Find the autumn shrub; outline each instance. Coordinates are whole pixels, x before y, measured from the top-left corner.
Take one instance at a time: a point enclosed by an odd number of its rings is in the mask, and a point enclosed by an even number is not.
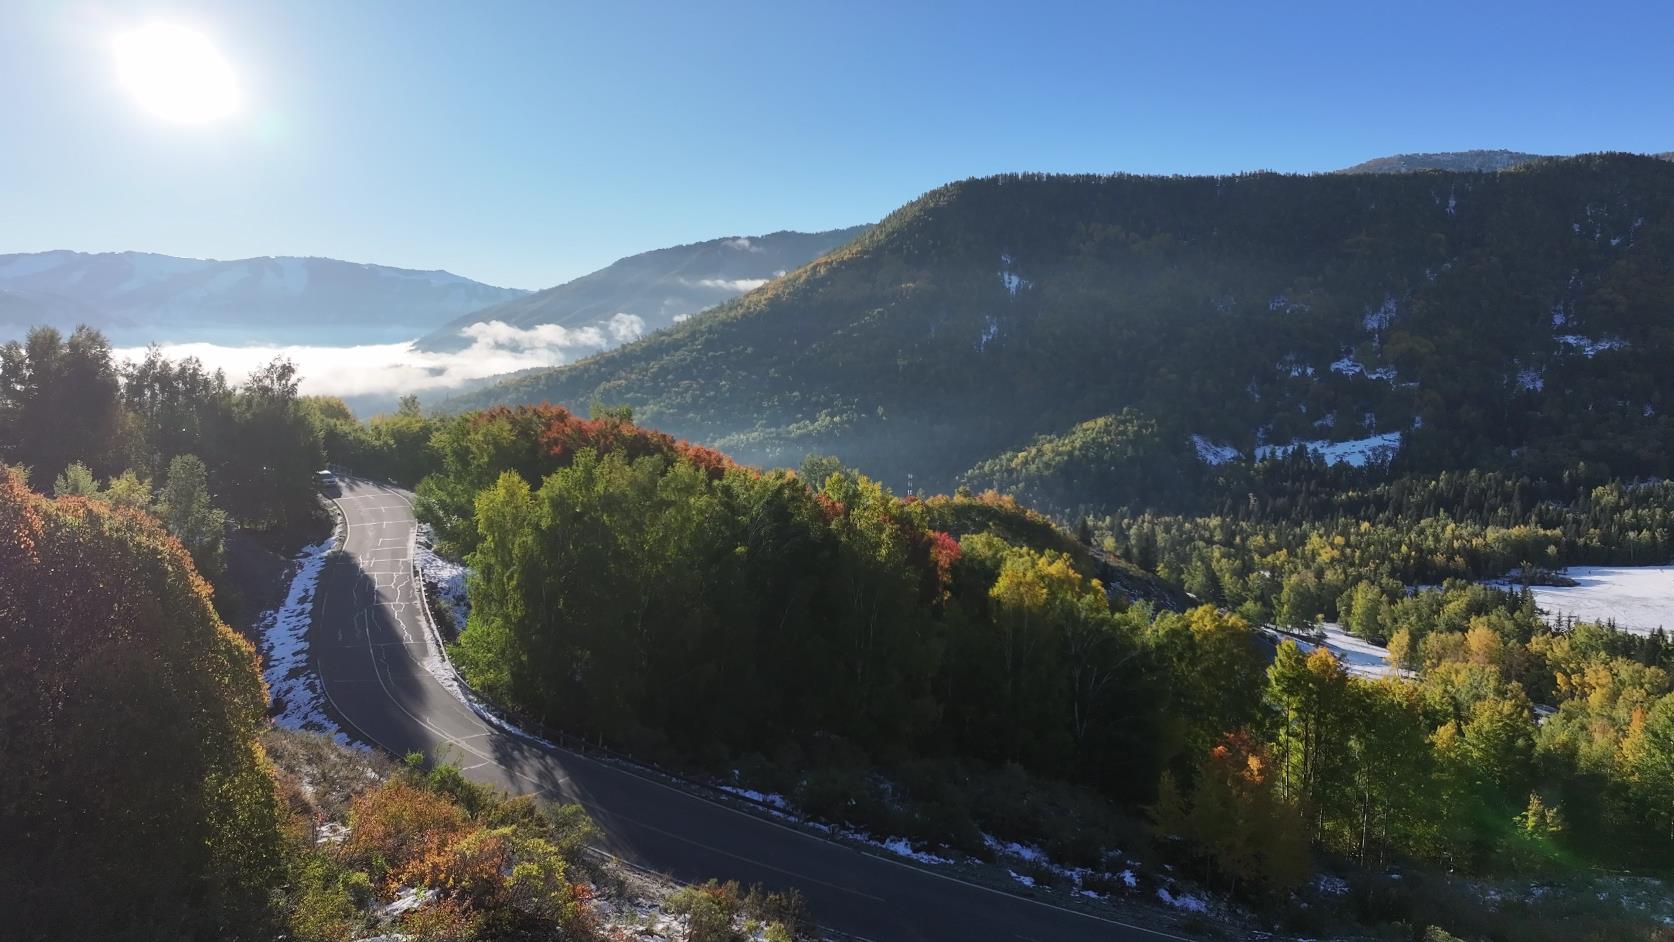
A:
[[[350,833],[342,848],[343,860],[353,866],[367,870],[380,880],[399,879],[421,858],[442,852],[457,838],[472,828],[465,811],[446,797],[399,777],[356,797],[349,808]]]
[[[218,618],[207,586],[181,545],[149,517],[80,496],[51,500],[30,492],[20,472],[0,467],[0,677],[0,887],[0,925],[11,938],[149,939],[190,937],[253,938],[271,934],[269,892],[282,875],[281,815],[270,765],[257,737],[265,722],[266,700],[253,649]]]
[[[702,885],[686,887],[670,896],[665,904],[670,911],[687,919],[686,942],[732,942],[736,937],[732,923],[742,907],[738,884],[734,882],[720,883],[712,881]]]

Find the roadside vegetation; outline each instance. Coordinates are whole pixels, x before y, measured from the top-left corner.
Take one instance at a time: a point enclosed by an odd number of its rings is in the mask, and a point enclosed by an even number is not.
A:
[[[634,425],[627,413],[599,410],[587,420],[550,406],[435,417],[419,512],[470,566],[471,614],[454,654],[470,683],[533,727],[579,736],[781,801],[821,820],[904,839],[930,855],[1008,860],[1034,882],[1122,897],[1121,860],[1166,866],[1282,925],[1412,922],[1414,891],[1379,890],[1381,875],[1398,871],[1557,878],[1592,867],[1661,872],[1672,864],[1661,763],[1674,762],[1674,708],[1665,643],[1596,627],[1554,632],[1524,594],[1459,583],[1409,594],[1400,579],[1427,565],[1484,572],[1506,559],[1562,561],[1634,547],[1665,504],[1656,488],[1585,491],[1581,508],[1528,498],[1517,510],[1525,529],[1499,525],[1511,511],[1474,497],[1519,488],[1503,477],[1445,479],[1427,490],[1410,481],[1393,491],[1404,501],[1434,504],[1465,495],[1488,525],[1408,529],[1409,554],[1342,556],[1354,542],[1313,536],[1277,511],[1248,517],[1273,534],[1262,562],[1274,575],[1270,594],[1237,598],[1186,577],[1219,549],[1175,517],[1147,532],[1095,519],[1078,539],[998,494],[905,499],[833,461],[811,461],[799,472],[759,472]],[[1331,654],[1263,642],[1252,628],[1273,618],[1303,629],[1328,616],[1383,642],[1413,679],[1351,677]],[[1183,583],[1205,603],[1177,612],[1114,590],[1100,575]],[[1322,866],[1348,875],[1352,895],[1300,908]],[[1613,932],[1649,924],[1604,905],[1586,923]],[[1458,541],[1471,565],[1424,549],[1430,532]],[[1040,848],[1048,865],[1019,864],[1006,847]],[[1390,490],[1338,501],[1393,502]],[[1332,582],[1331,565],[1369,577]],[[1156,576],[1120,557],[1142,557]]]

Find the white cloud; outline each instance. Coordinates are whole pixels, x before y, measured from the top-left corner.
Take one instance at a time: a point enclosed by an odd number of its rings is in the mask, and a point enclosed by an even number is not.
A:
[[[645,322],[643,318],[629,313],[619,312],[611,317],[606,323],[612,337],[619,343],[626,343],[640,338],[644,334]]]
[[[753,244],[751,239],[747,237],[737,237],[726,241],[727,245],[736,249],[757,253],[764,253],[766,250]]]
[[[472,324],[460,330],[460,335],[473,341],[473,348],[480,346],[525,350],[547,348],[599,347],[605,344],[604,334],[595,326],[573,329],[555,324],[544,324],[529,328],[520,328],[497,320]]]
[[[675,315],[672,319],[672,323],[680,323],[690,319],[693,315],[688,312]]]
[[[611,344],[596,325],[574,330],[551,324],[525,329],[495,321],[475,323],[460,332],[473,342],[466,350],[443,353],[416,350],[415,341],[340,347],[293,345],[255,345],[234,347],[207,343],[162,344],[161,353],[172,361],[195,356],[210,369],[223,369],[235,383],[279,356],[289,359],[299,367],[301,392],[312,395],[353,396],[388,395],[455,388],[474,381],[526,369],[556,366],[568,362],[573,352],[582,354]],[[137,360],[145,357],[145,348],[115,349],[117,360]]]
[[[770,279],[763,278],[759,279],[742,278],[735,279],[709,278],[694,282],[699,286],[722,289],[742,293],[750,291],[765,285]]]

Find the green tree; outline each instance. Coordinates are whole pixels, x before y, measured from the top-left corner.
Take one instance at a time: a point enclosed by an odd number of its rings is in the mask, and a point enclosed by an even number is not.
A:
[[[202,461],[193,455],[179,455],[169,463],[164,485],[158,497],[158,512],[165,526],[186,548],[201,572],[214,576],[222,572],[224,564],[223,554],[226,525],[226,514],[214,506],[209,492],[207,471]]]
[[[71,463],[53,482],[53,491],[55,496],[62,497],[66,496],[99,497],[100,490],[91,470],[79,461]]]

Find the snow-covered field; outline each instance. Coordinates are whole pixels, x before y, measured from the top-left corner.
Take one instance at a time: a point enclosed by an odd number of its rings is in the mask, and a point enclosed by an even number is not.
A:
[[[1574,587],[1532,586],[1537,607],[1550,619],[1573,616],[1582,621],[1611,623],[1624,630],[1644,634],[1660,627],[1674,629],[1674,566],[1618,567],[1581,566],[1567,569],[1563,574],[1580,584]]]

